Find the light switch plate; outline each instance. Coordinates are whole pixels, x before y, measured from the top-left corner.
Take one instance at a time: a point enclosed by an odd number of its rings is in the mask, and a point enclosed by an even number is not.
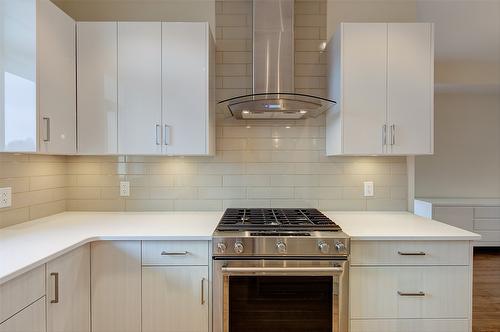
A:
[[[126,197],[130,196],[130,182],[128,181],[121,181],[120,184],[120,196],[122,197]]]
[[[12,206],[12,189],[11,187],[7,187],[5,188],[0,188],[0,208],[7,208]]]
[[[370,197],[374,196],[374,185],[373,181],[368,181],[364,182],[364,196],[366,197]]]

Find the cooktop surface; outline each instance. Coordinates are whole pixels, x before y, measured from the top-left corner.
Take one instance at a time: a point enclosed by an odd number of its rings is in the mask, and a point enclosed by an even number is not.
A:
[[[243,231],[248,230],[301,230],[312,231],[320,230],[337,231],[341,228],[332,220],[316,209],[276,209],[258,208],[244,209],[232,208],[226,210],[217,227],[218,231],[230,230],[232,231],[239,230]]]

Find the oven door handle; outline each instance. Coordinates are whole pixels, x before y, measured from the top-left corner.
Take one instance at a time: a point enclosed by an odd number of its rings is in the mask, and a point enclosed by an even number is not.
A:
[[[330,272],[341,273],[345,270],[341,267],[292,267],[294,268],[288,267],[222,267],[221,269],[223,273],[267,273],[265,272],[274,273],[293,273]]]

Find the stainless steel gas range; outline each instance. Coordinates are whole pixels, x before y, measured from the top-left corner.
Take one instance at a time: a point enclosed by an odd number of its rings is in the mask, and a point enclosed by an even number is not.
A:
[[[347,332],[348,273],[349,239],[335,223],[316,209],[227,209],[213,234],[213,305],[213,332],[281,331],[294,332]]]

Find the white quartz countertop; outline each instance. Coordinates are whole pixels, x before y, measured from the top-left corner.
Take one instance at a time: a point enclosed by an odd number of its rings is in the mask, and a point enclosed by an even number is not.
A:
[[[346,234],[350,236],[351,240],[480,240],[480,235],[443,223],[433,220],[421,217],[408,212],[334,212],[326,211],[324,213],[338,224]]]
[[[162,213],[138,212],[66,212],[5,228],[0,230],[0,284],[51,260],[83,244],[98,240],[209,240],[223,212],[166,212]],[[476,234],[406,212],[332,212],[326,211],[325,214],[337,222],[346,234],[354,240],[476,240],[481,237]]]
[[[416,198],[415,201],[421,201],[440,206],[479,206],[477,207],[486,206],[484,207],[493,206],[500,206],[500,198]]]

